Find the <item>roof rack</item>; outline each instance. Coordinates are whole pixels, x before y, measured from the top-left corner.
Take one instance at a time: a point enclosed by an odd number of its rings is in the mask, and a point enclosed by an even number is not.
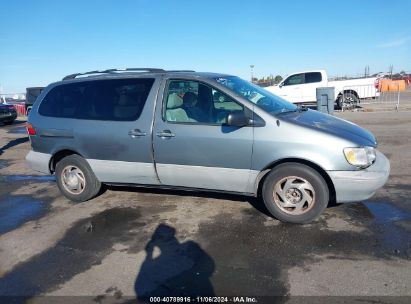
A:
[[[89,75],[96,74],[107,74],[121,72],[139,71],[144,72],[166,72],[165,70],[156,68],[127,68],[123,69],[113,69],[101,70],[97,70],[81,73],[76,73],[65,76],[63,79],[64,80],[74,79],[79,76]]]
[[[193,70],[168,70],[165,72],[196,72]]]

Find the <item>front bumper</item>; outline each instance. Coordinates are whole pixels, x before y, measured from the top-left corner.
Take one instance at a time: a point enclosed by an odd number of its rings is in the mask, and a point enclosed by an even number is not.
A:
[[[380,152],[376,150],[376,160],[373,165],[365,169],[356,171],[327,171],[334,185],[336,196],[336,200],[338,203],[353,202],[365,200],[371,197],[379,189],[385,184],[389,176],[390,168],[389,160]]]
[[[9,113],[4,113],[0,114],[0,122],[7,121],[11,121],[16,119],[17,117],[17,113],[15,112],[7,112]]]

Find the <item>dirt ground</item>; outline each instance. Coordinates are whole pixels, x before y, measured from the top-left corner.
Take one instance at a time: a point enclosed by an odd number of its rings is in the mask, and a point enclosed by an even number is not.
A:
[[[372,131],[379,141],[379,148],[391,160],[391,173],[388,183],[368,201],[330,207],[316,222],[305,225],[284,224],[270,217],[258,199],[232,195],[131,188],[110,187],[100,196],[88,202],[75,204],[60,195],[53,177],[39,175],[26,166],[24,158],[31,146],[25,133],[23,121],[17,121],[13,126],[0,126],[0,295],[31,297],[37,295],[89,296],[90,302],[123,302],[128,296],[181,294],[194,295],[204,294],[222,296],[286,296],[282,300],[286,301],[297,295],[312,296],[411,296],[411,111],[392,112],[343,112],[335,115],[352,121]]]

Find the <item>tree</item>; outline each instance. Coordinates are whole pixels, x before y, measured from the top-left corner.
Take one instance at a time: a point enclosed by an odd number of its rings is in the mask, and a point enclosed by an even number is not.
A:
[[[281,82],[283,78],[281,77],[283,76],[278,75],[276,76],[275,76],[274,80],[274,84],[277,84]]]

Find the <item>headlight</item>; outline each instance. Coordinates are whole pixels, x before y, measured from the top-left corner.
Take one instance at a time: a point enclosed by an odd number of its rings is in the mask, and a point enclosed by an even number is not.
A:
[[[375,161],[376,157],[375,149],[372,147],[364,147],[360,148],[345,148],[344,150],[344,154],[347,161],[352,165],[364,168],[369,166]]]

